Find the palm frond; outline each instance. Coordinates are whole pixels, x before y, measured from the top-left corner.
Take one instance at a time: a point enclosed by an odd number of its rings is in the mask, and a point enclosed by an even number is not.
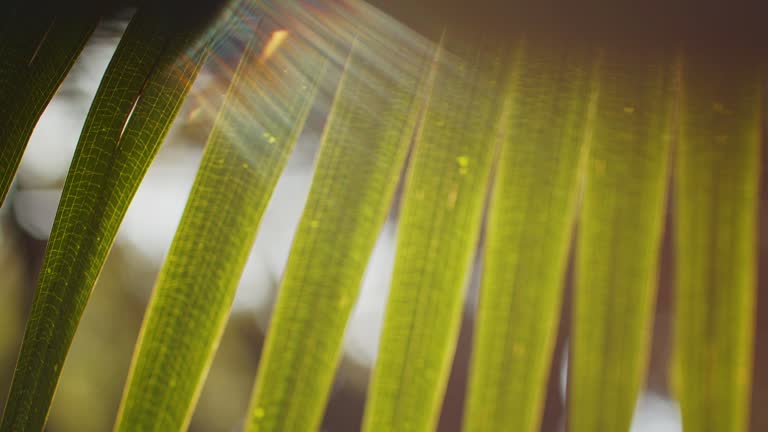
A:
[[[388,217],[398,224],[395,264],[377,362],[373,368],[363,422],[364,431],[429,431],[437,428],[472,270],[482,272],[463,428],[467,431],[539,431],[560,317],[569,253],[573,250],[575,291],[569,355],[566,422],[571,432],[629,431],[648,365],[662,237],[668,213],[673,222],[675,293],[673,392],[679,398],[685,431],[747,432],[755,325],[760,151],[764,125],[765,48],[746,46],[757,36],[756,17],[743,16],[744,29],[732,29],[714,9],[702,6],[698,20],[685,14],[685,0],[669,6],[669,14],[653,22],[656,1],[636,7],[637,18],[618,30],[630,7],[600,8],[599,12],[566,3],[562,8],[484,0],[470,6],[459,0],[382,1],[434,41],[424,39],[362,2],[232,0],[225,18],[208,26],[222,2],[215,0],[181,14],[185,1],[142,2],[126,30],[103,78],[83,128],[58,207],[0,431],[43,430],[63,364],[84,309],[130,203],[201,68],[233,22],[258,16],[259,26],[242,26],[247,43],[216,119],[185,210],[146,313],[116,423],[116,431],[186,429],[225,326],[238,282],[269,200],[317,97],[337,74],[312,183],[282,279],[245,422],[247,431],[300,432],[319,429],[341,353],[343,336],[376,240]],[[5,200],[33,128],[107,8],[93,0],[27,2],[11,0],[0,21],[0,205]],[[724,16],[742,17],[742,9],[735,8]]]
[[[594,116],[597,99],[597,53],[583,48],[573,49],[521,42],[517,49],[507,102],[510,106],[502,119],[504,131],[487,222],[482,270],[482,281],[476,318],[471,370],[463,428],[468,431],[510,430],[534,432],[540,429],[546,386],[557,332],[562,299],[562,289],[577,207],[577,196],[581,190],[595,121]]]
[[[35,124],[63,80],[98,23],[99,9],[92,8],[80,14],[64,11],[61,6],[44,3],[30,2],[24,5],[17,5],[17,9],[9,14],[0,34],[0,58],[4,59],[0,65],[0,100],[16,103],[3,103],[0,107],[0,206],[4,202]]]
[[[267,337],[250,406],[247,430],[255,431],[270,430],[294,431],[313,430],[318,428],[331,386],[339,355],[343,335],[351,309],[355,302],[370,253],[387,215],[404,163],[421,105],[420,89],[424,84],[430,53],[418,46],[396,47],[407,51],[405,57],[413,62],[391,71],[379,70],[373,62],[393,48],[361,34],[354,43],[343,72],[323,136],[312,186],[293,243]]]
[[[139,11],[129,25],[104,77],[87,119],[67,178],[45,257],[3,421],[2,430],[42,429],[65,358],[84,308],[127,208],[194,79],[204,58],[203,52],[193,58],[178,60],[193,34],[183,27],[167,27],[167,18],[150,9]]]
[[[680,401],[684,429],[692,431],[747,431],[748,427],[752,372],[757,269],[756,244],[761,128],[765,117],[760,107],[765,76],[755,64],[720,60],[692,55],[687,57],[683,67],[681,117],[675,175],[675,224],[676,296],[674,390]]]
[[[266,60],[261,57],[263,44],[253,39],[246,48],[212,132],[183,217],[157,283],[142,329],[117,423],[116,430],[174,430],[186,428],[206,374],[223,331],[236,287],[258,227],[272,191],[302,128],[311,104],[319,75],[306,77],[306,70],[322,70],[320,59],[300,42],[285,42],[280,55]],[[289,62],[295,58],[301,59],[297,65]]]
[[[666,201],[667,171],[677,94],[675,58],[654,53],[646,55],[641,50],[631,54],[609,51],[603,55],[599,72],[600,90],[579,226],[576,250],[574,312],[568,387],[570,430],[576,432],[602,430],[628,430],[645,375],[658,276],[658,264]]]
[[[450,370],[461,318],[466,283],[474,260],[488,185],[497,145],[498,125],[506,81],[507,51],[494,43],[472,44],[456,43],[449,33],[444,38],[445,49],[467,57],[463,59],[447,55],[438,59],[428,101],[415,143],[405,185],[404,201],[399,221],[396,259],[391,290],[381,338],[380,354],[374,369],[364,423],[367,431],[406,431],[429,430],[435,427]]]

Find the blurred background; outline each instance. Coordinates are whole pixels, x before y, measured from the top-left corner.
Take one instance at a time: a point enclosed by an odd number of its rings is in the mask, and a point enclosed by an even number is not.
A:
[[[50,431],[111,431],[146,304],[184,207],[214,115],[230,79],[241,43],[234,37],[222,44],[204,69],[130,207],[84,315],[65,365],[48,423]],[[9,198],[0,210],[0,408],[4,404],[45,248],[68,167],[93,95],[132,11],[123,10],[101,24],[34,131]],[[312,176],[313,164],[332,94],[321,92],[267,210],[241,280],[226,330],[190,426],[191,431],[239,431],[247,407],[270,311]],[[369,371],[375,359],[395,250],[396,204],[375,248],[344,340],[344,354],[323,426],[325,431],[359,431]],[[632,432],[681,432],[678,407],[669,397],[667,366],[671,336],[671,243],[665,236],[660,279],[660,291],[647,389],[639,400]],[[439,431],[459,431],[471,339],[473,309],[479,275],[470,281],[466,311]],[[570,283],[567,283],[563,316],[551,378],[543,428],[544,432],[564,430]],[[760,296],[754,406],[767,401],[768,374],[760,368],[767,362],[768,302]],[[761,294],[766,293],[768,188],[762,187]],[[368,8],[360,9],[360,16],[385,22],[379,26],[403,37],[409,30]],[[753,431],[768,431],[768,424],[754,413]]]

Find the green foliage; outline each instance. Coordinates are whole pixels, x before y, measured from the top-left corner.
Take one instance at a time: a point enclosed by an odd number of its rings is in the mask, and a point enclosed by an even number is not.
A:
[[[14,101],[16,105],[9,103],[0,104],[0,206],[4,201],[35,124],[77,58],[87,39],[95,28],[98,21],[98,13],[91,12],[80,15],[62,14],[47,8],[39,9],[29,5],[8,15],[7,20],[2,20],[3,29],[0,33],[0,83],[0,101]]]
[[[309,196],[295,236],[275,307],[250,406],[247,431],[302,431],[318,429],[333,379],[349,314],[355,301],[367,262],[390,207],[421,106],[420,89],[428,68],[428,52],[405,46],[415,63],[394,71],[377,71],[372,61],[392,48],[361,37],[354,44],[344,69],[326,127]]]
[[[430,431],[436,427],[454,353],[467,284],[481,238],[482,275],[464,423],[465,431],[539,430],[560,315],[569,253],[573,252],[575,271],[567,420],[571,432],[627,431],[645,378],[666,211],[672,212],[676,284],[674,383],[686,431],[746,431],[751,382],[755,309],[757,206],[764,78],[758,57],[622,42],[596,45],[534,33],[501,38],[498,32],[444,30],[440,43],[428,43],[356,2],[332,12],[300,8],[290,2],[248,2],[268,24],[253,29],[212,131],[192,191],[145,316],[115,430],[185,430],[222,335],[238,281],[270,196],[300,133],[324,74],[343,62],[323,136],[311,188],[284,273],[245,423],[246,430],[265,432],[318,430],[332,385],[345,328],[374,244],[404,177],[394,273],[363,426],[366,431]],[[199,36],[201,18],[178,19],[175,3],[140,7],[117,48],[88,114],[62,194],[0,431],[42,430],[74,332],[130,202],[217,37],[230,30],[220,20],[206,37]],[[62,9],[37,9],[14,0],[0,21],[0,99],[0,120],[0,201],[4,200],[33,127],[97,23],[100,12],[62,15]],[[300,29],[286,41],[269,38],[266,29]]]
[[[204,57],[180,59],[181,50],[192,36],[183,27],[169,28],[164,22],[165,18],[151,11],[145,14],[139,12],[127,29],[100,86],[85,124],[64,188],[46,253],[1,429],[5,431],[42,429],[64,360],[86,303],[130,201],[198,72]]]
[[[592,135],[592,147],[586,170],[586,180],[580,217],[575,262],[575,292],[571,355],[569,365],[569,431],[629,430],[637,398],[644,380],[656,294],[659,254],[666,201],[667,171],[676,94],[674,60],[658,53],[635,52],[631,55],[610,51],[603,55],[599,69],[600,92]]]
[[[159,278],[144,323],[115,430],[181,430],[187,427],[193,407],[223,331],[237,284],[268,200],[300,132],[312,101],[317,77],[306,78],[305,71],[318,69],[321,61],[303,45],[283,48],[303,60],[300,64],[290,65],[292,58],[284,53],[264,63],[259,60],[258,42],[252,41],[246,48],[212,132],[183,217]]]
[[[683,65],[679,144],[676,154],[675,203],[676,313],[675,389],[680,400],[685,431],[745,431],[748,427],[751,384],[755,310],[757,206],[762,115],[760,95],[764,84],[760,69],[735,61],[721,62],[692,55]]]
[[[391,291],[381,338],[380,352],[371,383],[364,427],[366,431],[407,431],[430,430],[435,427],[448,378],[460,322],[466,282],[473,263],[487,187],[495,153],[497,128],[503,91],[505,64],[504,50],[494,43],[458,46],[448,34],[443,42],[467,57],[457,61],[443,54],[437,58],[432,85],[416,139],[405,184],[404,201],[399,221],[397,251]]]
[[[586,160],[590,148],[598,90],[596,84],[596,54],[588,50],[568,51],[556,46],[521,41],[514,54],[506,109],[501,120],[503,130],[488,217],[481,289],[475,327],[474,346],[464,425],[466,431],[514,430],[519,431],[539,431],[547,381],[562,303],[562,289],[573,225],[576,218],[577,194],[582,188]]]

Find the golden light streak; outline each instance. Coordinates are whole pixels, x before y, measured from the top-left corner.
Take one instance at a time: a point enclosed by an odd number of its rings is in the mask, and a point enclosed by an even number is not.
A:
[[[259,62],[262,63],[269,59],[276,51],[285,40],[288,36],[289,32],[283,29],[274,31],[265,45],[259,58]]]

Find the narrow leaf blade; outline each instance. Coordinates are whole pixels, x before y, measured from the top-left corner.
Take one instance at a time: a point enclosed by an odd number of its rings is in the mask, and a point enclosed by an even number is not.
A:
[[[263,45],[254,37],[245,50],[211,134],[185,211],[156,285],[141,332],[115,430],[185,430],[222,333],[237,285],[263,213],[282,170],[301,130],[312,102],[321,60],[303,43],[291,38],[282,44],[279,51],[268,60],[262,58]],[[313,71],[313,77],[307,77],[307,71]]]
[[[89,9],[81,14],[46,11],[41,11],[31,5],[17,13],[0,36],[0,62],[0,100],[7,101],[0,106],[0,206],[4,201],[34,127],[49,102],[71,68],[98,21],[99,13]]]
[[[577,194],[581,188],[594,118],[597,87],[594,81],[596,56],[589,50],[529,43],[519,46],[507,102],[511,107],[501,120],[505,129],[488,217],[480,298],[476,318],[468,398],[464,418],[464,431],[510,430],[532,432],[539,431],[551,360],[558,328],[563,282],[577,206]]]
[[[434,429],[446,386],[461,319],[465,288],[475,254],[497,139],[497,128],[505,79],[504,73],[508,59],[504,48],[488,41],[477,40],[470,43],[445,42],[457,55],[440,56],[436,62],[434,80],[411,159],[398,229],[398,243],[392,284],[383,326],[378,359],[373,372],[364,421],[364,431],[425,431]]]
[[[760,175],[761,105],[760,97],[764,76],[757,65],[741,59],[692,57],[687,57],[683,70],[683,93],[679,145],[676,155],[675,196],[676,209],[675,224],[676,291],[675,340],[676,391],[680,402],[685,431],[728,431],[739,432],[748,430],[756,295],[756,273],[758,181]]]
[[[367,261],[389,209],[411,139],[419,106],[418,90],[427,61],[427,50],[420,46],[387,46],[384,40],[362,36],[356,42],[345,67],[326,127],[309,196],[293,244],[272,318],[250,406],[247,431],[301,432],[318,429],[337,365],[344,331],[351,309],[355,302]],[[381,62],[395,55],[409,60],[382,68]]]
[[[43,427],[65,358],[84,308],[128,205],[199,70],[203,56],[177,62],[191,35],[182,27],[168,26],[164,18],[151,11],[145,14],[140,10],[126,30],[94,100],[76,150],[47,247],[40,278],[30,314],[1,430],[39,430]]]
[[[569,365],[569,425],[572,432],[629,430],[638,394],[644,381],[656,294],[658,263],[666,200],[667,170],[676,92],[676,63],[673,58],[640,50],[622,53],[609,50],[600,62],[600,92],[578,234],[572,343]]]

